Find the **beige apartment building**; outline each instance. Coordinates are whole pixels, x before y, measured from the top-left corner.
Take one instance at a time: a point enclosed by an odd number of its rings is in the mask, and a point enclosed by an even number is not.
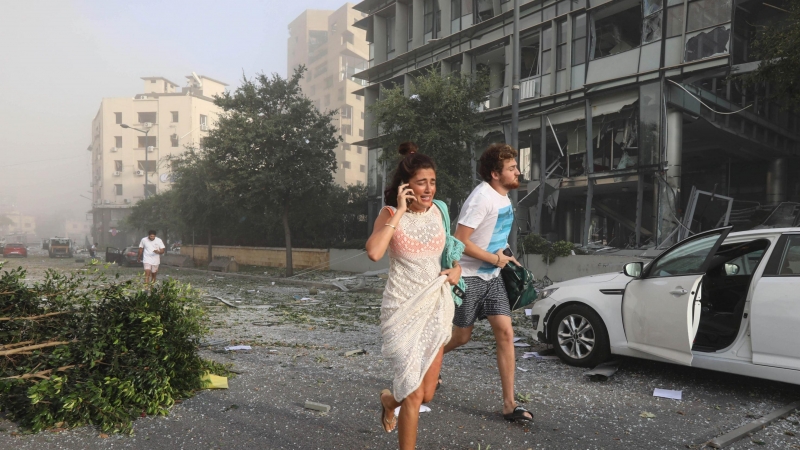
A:
[[[342,186],[358,183],[366,184],[367,166],[367,147],[351,144],[364,139],[364,121],[365,113],[363,96],[351,93],[367,85],[364,81],[353,77],[368,67],[369,46],[366,40],[366,31],[352,25],[366,15],[353,9],[354,4],[348,3],[337,10],[307,10],[289,24],[288,55],[288,75],[292,74],[296,67],[303,64],[308,69],[301,84],[304,93],[322,111],[339,110],[334,120],[344,141],[336,148],[337,168],[333,181]]]
[[[8,221],[4,220],[0,221],[0,239],[5,239],[6,242],[20,242],[25,243],[34,242],[36,238],[36,219],[34,216],[26,215],[15,209],[11,209],[4,212],[0,212],[0,216],[4,216]]]
[[[135,230],[120,229],[121,222],[130,212],[131,207],[144,198],[169,189],[173,180],[171,173],[172,160],[185,151],[187,147],[197,147],[202,139],[216,122],[220,109],[213,102],[213,97],[224,92],[227,84],[208,77],[192,73],[186,77],[186,86],[181,88],[174,82],[162,77],[143,77],[143,92],[132,97],[104,98],[92,123],[92,145],[88,148],[92,153],[92,178],[90,184],[93,195],[93,218],[92,239],[100,244],[101,248],[107,246],[122,247],[133,244],[136,239]]]

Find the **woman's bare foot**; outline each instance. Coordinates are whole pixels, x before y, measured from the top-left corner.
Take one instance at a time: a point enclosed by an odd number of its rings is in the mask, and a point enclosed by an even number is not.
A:
[[[388,389],[384,389],[380,395],[380,399],[382,407],[382,426],[386,432],[390,432],[394,430],[396,426],[397,422],[397,418],[394,412],[394,408],[387,406],[385,399],[393,400],[393,397],[391,393]]]

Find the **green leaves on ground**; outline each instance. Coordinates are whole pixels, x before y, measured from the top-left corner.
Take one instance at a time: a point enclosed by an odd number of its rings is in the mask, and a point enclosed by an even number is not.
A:
[[[43,282],[27,284],[22,268],[0,274],[0,355],[0,407],[10,419],[35,432],[54,427],[70,427],[91,424],[111,432],[131,432],[133,418],[145,415],[164,415],[177,399],[186,398],[201,387],[200,375],[205,372],[226,373],[222,366],[202,360],[197,353],[198,340],[206,331],[204,313],[192,288],[171,280],[153,286],[150,292],[143,291],[135,282],[111,283],[101,277],[85,277],[48,271]],[[48,345],[35,350],[32,345]]]

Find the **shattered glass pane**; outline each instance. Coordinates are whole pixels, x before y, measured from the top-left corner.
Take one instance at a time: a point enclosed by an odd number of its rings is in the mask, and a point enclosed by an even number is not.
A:
[[[706,32],[702,32],[687,40],[686,44],[685,61],[687,62],[697,60],[719,54],[728,53],[728,44],[730,36],[730,31],[724,27],[718,27]]]
[[[645,18],[643,22],[643,27],[642,40],[643,44],[659,40],[661,37],[662,11]]]
[[[644,0],[643,5],[643,16],[647,16],[661,10],[663,6],[663,0]]]
[[[639,144],[639,163],[642,165],[650,165],[659,163],[659,142],[661,118],[661,92],[659,83],[656,82],[640,86],[640,92],[639,105],[640,109]]]

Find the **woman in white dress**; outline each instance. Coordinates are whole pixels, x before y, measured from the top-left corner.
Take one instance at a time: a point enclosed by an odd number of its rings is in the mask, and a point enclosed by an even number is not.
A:
[[[386,389],[381,392],[381,421],[385,431],[391,432],[397,424],[400,449],[415,449],[420,404],[429,402],[433,398],[441,368],[444,345],[450,340],[454,310],[451,285],[457,284],[461,274],[461,267],[455,261],[452,269],[442,270],[441,258],[446,238],[440,210],[433,203],[436,187],[435,163],[428,157],[416,152],[417,148],[414,143],[403,143],[398,151],[405,156],[399,163],[389,187],[384,193],[386,206],[376,219],[373,232],[366,245],[369,258],[374,261],[381,259],[388,248],[390,257],[389,276],[383,296],[381,311],[382,354],[392,361],[394,374],[392,391]],[[394,413],[396,406],[401,406],[398,420]]]

